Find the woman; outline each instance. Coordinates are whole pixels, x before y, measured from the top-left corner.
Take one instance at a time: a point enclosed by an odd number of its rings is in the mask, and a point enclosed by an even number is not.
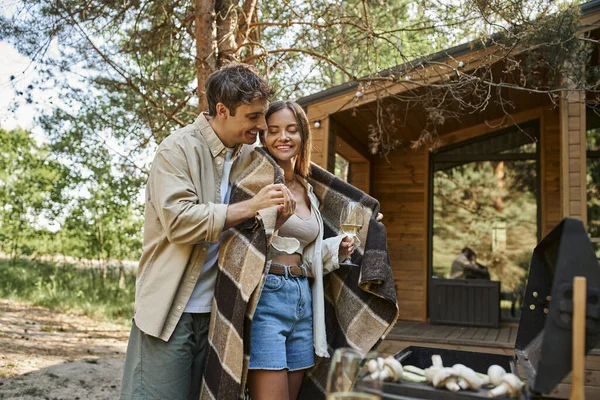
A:
[[[314,355],[328,357],[325,339],[322,275],[338,267],[338,258],[350,256],[355,248],[354,239],[342,235],[323,240],[323,222],[320,214],[318,201],[306,179],[309,173],[311,141],[309,122],[302,108],[294,102],[279,101],[270,105],[266,117],[268,129],[260,136],[263,147],[268,151],[283,170],[286,184],[296,200],[295,213],[282,225],[272,243],[270,251],[271,264],[252,323],[248,386],[252,400],[271,399],[296,399],[305,371],[314,365]],[[295,244],[291,253],[283,252],[278,244],[283,237]]]

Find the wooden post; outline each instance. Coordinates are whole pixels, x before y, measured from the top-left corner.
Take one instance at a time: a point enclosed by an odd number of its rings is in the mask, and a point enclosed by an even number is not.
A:
[[[572,336],[572,376],[570,400],[585,400],[584,384],[585,374],[585,356],[586,322],[587,283],[586,277],[575,277],[573,281],[573,313]]]

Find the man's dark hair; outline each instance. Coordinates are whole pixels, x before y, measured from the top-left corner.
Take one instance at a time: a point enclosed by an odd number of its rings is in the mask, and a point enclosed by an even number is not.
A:
[[[244,64],[229,64],[211,74],[208,78],[205,85],[205,95],[207,99],[208,107],[208,112],[210,116],[216,116],[216,104],[223,103],[229,110],[231,115],[235,115],[236,108],[241,104],[249,104],[255,99],[268,100],[272,95],[272,91],[265,79],[258,75],[254,67]]]
[[[461,252],[465,255],[468,260],[472,260],[475,255],[476,257],[476,253],[471,249],[467,247],[464,247]]]

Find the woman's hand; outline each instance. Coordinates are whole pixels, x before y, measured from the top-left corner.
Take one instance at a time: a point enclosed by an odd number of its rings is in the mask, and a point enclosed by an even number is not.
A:
[[[275,229],[279,229],[287,220],[292,215],[295,213],[296,206],[297,202],[295,197],[289,189],[285,186],[283,186],[284,204],[279,206],[278,210],[277,221],[276,219]]]
[[[354,251],[356,247],[356,238],[347,236],[342,239],[342,240],[340,244],[339,251],[340,258],[341,257],[346,258],[351,256]]]

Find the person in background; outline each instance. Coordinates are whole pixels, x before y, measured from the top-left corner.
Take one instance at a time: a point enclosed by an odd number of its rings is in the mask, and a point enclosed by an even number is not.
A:
[[[476,262],[476,253],[468,247],[465,247],[452,263],[450,278],[453,279],[490,279],[488,268]]]

